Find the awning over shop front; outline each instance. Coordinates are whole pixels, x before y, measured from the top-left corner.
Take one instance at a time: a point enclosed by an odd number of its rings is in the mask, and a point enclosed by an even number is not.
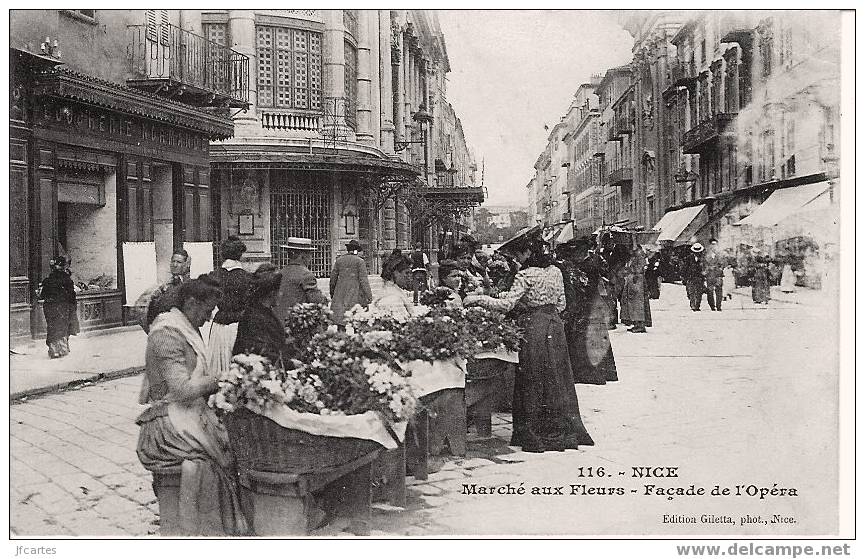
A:
[[[555,243],[558,244],[565,243],[573,239],[574,239],[574,226],[573,222],[568,222],[561,230],[555,238]]]
[[[826,181],[776,190],[758,207],[748,216],[733,225],[739,226],[746,225],[753,227],[774,227],[793,214],[807,209],[811,206],[818,203],[818,199],[827,194],[831,185]]]
[[[677,245],[688,243],[689,238],[699,230],[708,220],[706,205],[697,205],[667,212],[652,229],[658,232],[657,242],[667,241]]]

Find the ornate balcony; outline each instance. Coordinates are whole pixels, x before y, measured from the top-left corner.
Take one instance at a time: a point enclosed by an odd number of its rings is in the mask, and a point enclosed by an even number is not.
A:
[[[272,130],[311,132],[319,132],[322,128],[322,115],[317,113],[302,113],[294,111],[282,111],[278,109],[259,109],[259,114],[262,128]]]
[[[609,175],[609,184],[613,186],[630,186],[633,181],[633,167],[627,166],[612,171]]]
[[[726,131],[729,126],[735,119],[737,115],[730,113],[716,113],[716,114],[687,131],[683,136],[682,143],[684,153],[693,154],[698,154],[710,149],[715,141]]]
[[[204,106],[246,108],[248,103],[249,58],[233,50],[170,24],[129,25],[130,37],[127,52],[132,78],[126,81],[129,86],[165,96],[191,105]]]

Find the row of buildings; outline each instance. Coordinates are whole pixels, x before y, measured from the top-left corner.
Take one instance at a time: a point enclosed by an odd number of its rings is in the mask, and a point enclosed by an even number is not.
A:
[[[445,41],[434,12],[418,10],[14,10],[10,12],[10,290],[11,336],[37,336],[45,329],[36,290],[54,255],[67,254],[73,261],[73,278],[79,287],[79,317],[83,330],[125,324],[129,309],[143,285],[165,279],[173,248],[185,245],[193,254],[193,269],[207,269],[220,259],[216,248],[227,235],[239,235],[248,246],[247,261],[285,263],[281,246],[289,236],[311,237],[316,247],[311,268],[320,277],[326,277],[333,261],[349,239],[359,239],[374,270],[383,253],[421,241],[434,254],[439,242],[454,237],[466,209],[483,201],[483,190],[475,185],[476,166],[457,116],[447,100],[446,77],[450,69]]]
[[[579,86],[567,112],[550,131],[546,147],[534,164],[535,174],[527,186],[532,223],[573,222],[576,236],[587,236],[605,224],[659,231],[659,239],[664,246],[679,246],[697,239],[704,242],[713,238],[732,251],[755,246],[769,253],[796,248],[787,245],[831,245],[837,234],[838,165],[840,66],[840,14],[825,12],[727,12],[641,11],[623,18],[622,24],[634,39],[631,63],[604,71]]]

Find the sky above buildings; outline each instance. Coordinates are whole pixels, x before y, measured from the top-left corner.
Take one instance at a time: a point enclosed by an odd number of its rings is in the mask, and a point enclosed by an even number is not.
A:
[[[452,69],[448,76],[448,97],[462,122],[468,144],[473,148],[480,171],[481,163],[485,161],[484,185],[488,188],[488,204],[527,205],[527,192],[525,187],[534,174],[533,164],[545,146],[549,132],[543,126],[553,127],[567,111],[577,87],[608,68],[629,63],[633,38],[616,23],[614,12],[587,11],[465,10],[443,10],[438,13]]]

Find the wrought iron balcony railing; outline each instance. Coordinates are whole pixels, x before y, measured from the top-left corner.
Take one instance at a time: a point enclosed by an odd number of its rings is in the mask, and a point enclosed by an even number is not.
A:
[[[217,106],[243,108],[248,107],[249,77],[249,57],[205,38],[170,24],[129,25],[130,37],[127,54],[132,78],[126,81],[130,86],[167,96],[186,103],[198,106]]]
[[[615,186],[627,186],[633,183],[633,168],[629,166],[621,167],[612,171],[609,175],[609,184]]]
[[[684,153],[691,154],[698,154],[706,150],[712,146],[714,141],[718,139],[728,128],[730,124],[734,121],[737,115],[730,113],[716,113],[716,114],[701,122],[696,126],[686,131],[682,138],[682,144]]]

